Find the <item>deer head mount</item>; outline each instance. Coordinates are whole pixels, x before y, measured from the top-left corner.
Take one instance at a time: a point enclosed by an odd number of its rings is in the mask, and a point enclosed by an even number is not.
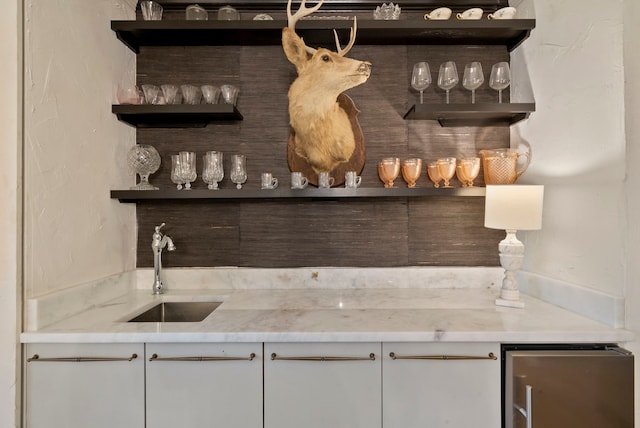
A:
[[[282,29],[282,43],[286,57],[296,68],[299,77],[291,84],[288,94],[290,123],[293,130],[292,134],[295,154],[306,161],[316,173],[325,171],[330,172],[342,163],[348,162],[356,148],[356,140],[354,136],[353,121],[339,103],[338,98],[344,91],[364,83],[370,76],[371,66],[369,62],[344,57],[354,45],[357,28],[357,21],[355,17],[348,45],[341,49],[339,38],[334,29],[337,52],[322,48],[314,49],[307,46],[303,40],[295,33],[295,24],[300,18],[310,15],[321,7],[324,0],[320,0],[314,7],[306,8],[306,0],[302,0],[299,10],[295,14],[291,14],[291,0],[287,4],[288,26]]]

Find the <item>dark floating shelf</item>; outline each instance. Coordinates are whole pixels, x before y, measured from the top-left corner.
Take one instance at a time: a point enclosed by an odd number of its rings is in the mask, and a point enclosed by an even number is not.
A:
[[[459,188],[435,188],[431,187],[419,188],[399,188],[387,189],[383,187],[377,188],[362,188],[354,189],[340,188],[322,189],[314,188],[298,189],[280,188],[272,190],[239,189],[228,189],[210,190],[206,189],[180,190],[173,189],[169,190],[144,191],[126,190],[111,190],[111,198],[124,203],[134,203],[146,201],[187,200],[233,201],[246,200],[295,199],[324,199],[328,200],[345,199],[376,198],[404,198],[441,196],[452,197],[485,197],[485,187]]]
[[[358,20],[357,44],[362,45],[413,45],[417,44],[458,45],[505,45],[510,52],[528,37],[535,26],[535,19],[491,20],[464,21],[450,19],[445,21],[403,20],[392,21],[376,20]],[[162,21],[111,21],[111,27],[121,41],[136,53],[143,46],[209,46],[222,45],[281,45],[281,29],[287,25],[285,20],[262,21],[245,20],[237,21],[210,21],[164,20]],[[335,44],[332,30],[336,29],[341,36],[348,38],[348,34],[353,22],[349,20],[326,20],[304,20],[297,23],[296,31],[310,44],[334,48]]]
[[[480,103],[476,104],[416,104],[405,114],[404,119],[411,120],[437,120],[441,126],[447,127],[464,126],[508,126],[525,119],[529,117],[530,113],[535,111],[535,103],[505,103],[501,104],[495,103]]]
[[[230,104],[202,104],[196,105],[177,104],[173,105],[112,105],[112,112],[117,115],[118,120],[125,122],[136,127],[158,127],[173,128],[204,127],[211,122],[220,121],[234,121],[243,120],[242,114],[238,111],[236,107]]]

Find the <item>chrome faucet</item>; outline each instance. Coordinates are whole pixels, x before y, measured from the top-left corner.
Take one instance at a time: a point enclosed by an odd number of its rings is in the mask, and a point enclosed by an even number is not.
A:
[[[162,261],[162,250],[166,247],[168,251],[175,251],[175,245],[170,237],[161,233],[160,229],[165,226],[165,222],[160,225],[155,227],[155,231],[153,234],[151,246],[154,254],[154,273],[153,294],[162,294],[164,291],[164,286],[161,279]]]

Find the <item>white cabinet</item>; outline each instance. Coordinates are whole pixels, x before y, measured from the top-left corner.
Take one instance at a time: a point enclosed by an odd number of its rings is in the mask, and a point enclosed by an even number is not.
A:
[[[501,427],[501,380],[500,348],[499,344],[473,343],[383,343],[383,426],[390,428],[443,428],[447,427],[464,428],[490,428]]]
[[[144,349],[142,344],[31,344],[26,346],[25,379],[25,428],[63,428],[80,427],[103,428],[144,428]]]
[[[263,405],[262,374],[262,343],[250,343],[154,344],[146,344],[146,390],[147,428],[183,428],[212,426],[246,428],[262,428]]]
[[[265,343],[264,379],[265,399],[265,428],[381,428],[381,374],[380,343]]]

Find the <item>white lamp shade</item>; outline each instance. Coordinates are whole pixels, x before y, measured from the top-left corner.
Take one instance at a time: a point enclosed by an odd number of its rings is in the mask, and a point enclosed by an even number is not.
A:
[[[534,230],[541,229],[542,223],[542,217],[544,186],[540,185],[486,185],[485,210],[485,227],[494,229],[511,230]]]

